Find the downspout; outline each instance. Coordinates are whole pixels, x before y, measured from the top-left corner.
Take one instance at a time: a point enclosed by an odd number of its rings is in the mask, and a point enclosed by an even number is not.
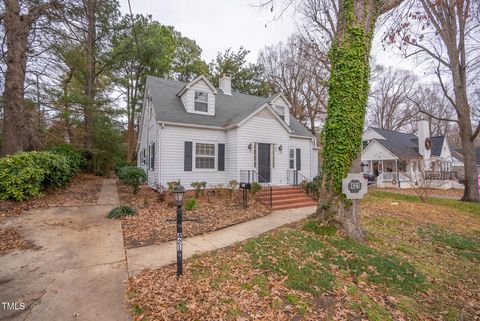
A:
[[[158,175],[159,179],[159,183],[163,186],[163,180],[162,173],[163,175],[164,157],[164,152],[165,150],[163,145],[164,139],[164,128],[165,126],[162,122],[160,125],[160,146],[159,151],[160,157],[159,161],[160,161],[159,171]]]

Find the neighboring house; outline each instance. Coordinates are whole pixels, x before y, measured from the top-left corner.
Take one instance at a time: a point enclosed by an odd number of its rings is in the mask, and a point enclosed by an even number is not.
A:
[[[463,174],[464,169],[462,150],[460,149],[455,149],[451,151],[455,161],[453,167],[454,169],[462,172]],[[475,154],[476,158],[477,172],[480,177],[480,147],[476,147],[478,148],[475,148]]]
[[[230,180],[267,182],[273,185],[289,185],[299,176],[311,179],[318,174],[318,151],[316,139],[302,124],[289,113],[290,104],[282,94],[277,94],[267,98],[259,97],[239,93],[231,91],[231,78],[227,75],[221,78],[219,89],[215,88],[203,75],[188,83],[179,82],[150,76],[147,78],[143,111],[141,117],[138,144],[138,166],[145,169],[148,175],[148,183],[153,189],[161,185],[166,186],[167,182],[179,180],[185,188],[190,188],[191,183],[197,181],[206,181],[209,186],[222,184],[226,186]]]
[[[459,187],[456,181],[460,174],[454,171],[454,166],[463,166],[463,163],[454,157],[445,136],[430,137],[429,122],[421,119],[418,123],[418,136],[411,134],[370,127],[363,132],[363,148],[361,156],[362,166],[362,171],[376,177],[377,187],[391,187],[410,188],[412,183],[416,184],[425,177],[436,182],[435,186],[444,188]]]

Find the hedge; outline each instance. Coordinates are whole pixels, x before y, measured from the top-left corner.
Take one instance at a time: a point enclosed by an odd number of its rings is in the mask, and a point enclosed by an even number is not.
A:
[[[40,195],[42,190],[49,188],[61,187],[68,183],[70,180],[80,168],[82,160],[76,157],[73,152],[57,151],[45,151],[39,152],[35,151],[29,152],[21,152],[0,159],[0,199],[11,199],[19,201]]]

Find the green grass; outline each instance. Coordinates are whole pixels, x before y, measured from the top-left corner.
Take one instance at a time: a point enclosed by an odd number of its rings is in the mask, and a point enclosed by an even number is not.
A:
[[[306,291],[315,294],[319,294],[327,290],[331,290],[335,279],[332,273],[328,271],[328,260],[316,259],[309,259],[317,257],[316,253],[327,251],[327,246],[321,241],[306,235],[299,231],[289,231],[265,236],[261,238],[248,241],[243,248],[251,255],[254,262],[254,266],[261,269],[278,273],[284,275],[288,275],[287,286],[293,289]]]
[[[480,203],[465,202],[457,200],[451,199],[438,198],[428,197],[426,202],[429,204],[438,205],[456,209],[460,211],[480,216]],[[372,197],[384,199],[385,198],[397,200],[402,201],[417,202],[421,202],[419,196],[402,194],[391,192],[374,190],[367,193]]]
[[[335,257],[335,263],[344,269],[348,269],[355,277],[360,278],[364,275],[369,282],[378,284],[382,284],[388,287],[399,291],[403,293],[412,294],[418,291],[423,291],[426,286],[426,279],[424,275],[417,270],[414,266],[407,262],[402,261],[394,256],[386,256],[371,248],[347,238],[348,239],[333,239],[329,242],[336,248],[347,252],[348,256],[339,255]]]
[[[141,315],[144,311],[144,309],[140,306],[137,304],[136,304],[131,307],[132,314],[137,315]]]
[[[177,304],[176,308],[179,312],[184,313],[188,312],[188,308],[187,304],[183,301],[182,301]]]
[[[417,231],[419,236],[425,240],[432,242],[434,244],[440,245],[452,249],[454,253],[465,258],[475,262],[480,262],[480,238],[462,235],[451,231],[434,224],[430,224],[426,226],[419,227]]]
[[[336,281],[335,277],[330,270],[331,266],[337,266],[342,271],[358,279],[363,278],[370,282],[381,285],[401,293],[413,294],[426,288],[427,278],[412,265],[393,256],[386,256],[367,246],[350,239],[345,239],[334,236],[324,236],[322,240],[299,230],[289,230],[272,234],[247,242],[244,248],[251,255],[255,267],[288,276],[285,285],[290,288],[309,292],[315,295],[319,295],[334,288]],[[308,230],[322,230],[322,227],[314,227],[314,220],[307,222]]]

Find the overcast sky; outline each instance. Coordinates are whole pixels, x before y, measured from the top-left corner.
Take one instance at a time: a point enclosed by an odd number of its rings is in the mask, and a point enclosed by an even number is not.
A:
[[[173,26],[184,35],[196,41],[203,50],[203,58],[207,63],[216,57],[217,52],[223,52],[230,47],[236,51],[241,45],[251,52],[247,57],[250,62],[256,62],[259,51],[267,45],[272,45],[285,40],[296,30],[295,16],[292,11],[285,13],[280,20],[272,21],[273,16],[268,10],[264,10],[254,7],[258,0],[204,0],[200,1],[190,0],[130,0],[133,13],[149,14],[156,20],[163,24]],[[416,69],[411,62],[405,62],[391,47],[384,51],[377,35],[372,54],[378,63],[410,69]],[[122,13],[129,13],[128,0],[120,0]]]

